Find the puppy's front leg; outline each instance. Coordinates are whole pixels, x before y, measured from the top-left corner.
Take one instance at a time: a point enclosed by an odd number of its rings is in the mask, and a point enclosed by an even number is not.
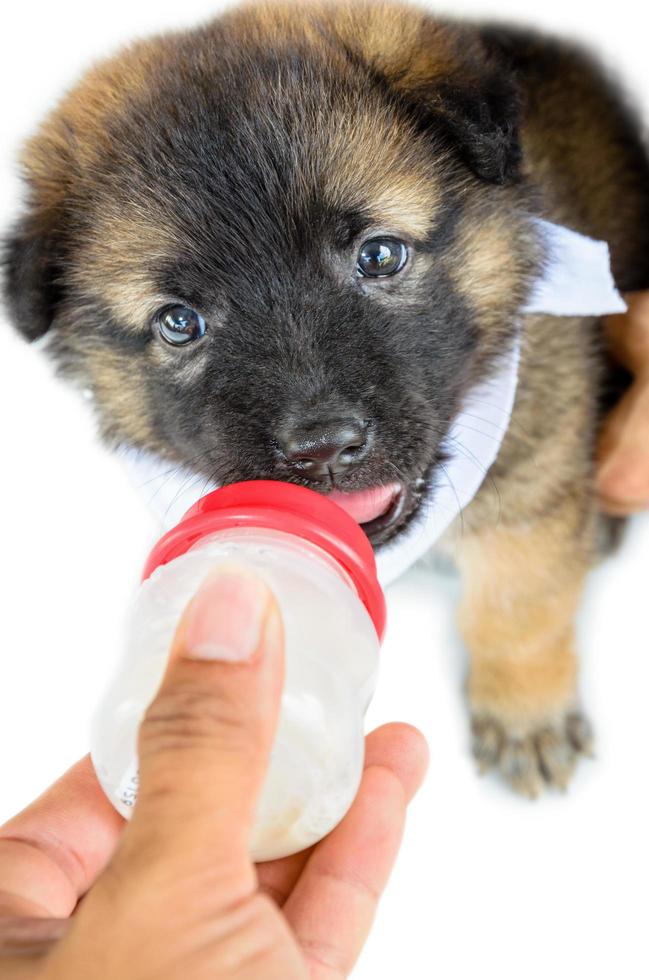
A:
[[[529,524],[485,530],[461,541],[458,559],[465,578],[465,592],[460,611],[460,628],[471,655],[468,688],[471,712],[474,754],[482,771],[497,766],[507,781],[518,791],[534,798],[546,783],[565,788],[580,754],[591,752],[591,727],[579,709],[577,698],[577,663],[574,647],[574,621],[585,575],[593,560],[593,519],[585,518],[575,500],[570,500],[550,517]]]

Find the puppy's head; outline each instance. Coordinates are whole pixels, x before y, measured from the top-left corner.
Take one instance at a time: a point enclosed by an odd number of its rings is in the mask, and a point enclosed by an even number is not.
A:
[[[289,479],[325,492],[390,489],[363,495],[366,529],[376,544],[397,534],[415,514],[421,490],[443,460],[440,445],[467,387],[489,371],[509,341],[539,258],[525,211],[528,193],[519,177],[518,101],[513,82],[486,52],[476,32],[437,23],[417,10],[372,4],[367,6],[288,8],[276,6],[242,8],[197,31],[142,42],[90,72],[51,116],[23,153],[30,199],[6,249],[6,294],[16,325],[29,339],[50,333],[48,348],[64,372],[93,391],[105,437],[113,443],[143,447],[220,483],[259,478]]]

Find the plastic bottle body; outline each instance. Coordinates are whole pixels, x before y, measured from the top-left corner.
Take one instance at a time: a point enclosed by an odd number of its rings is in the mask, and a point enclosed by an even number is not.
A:
[[[205,577],[221,564],[235,563],[250,567],[263,577],[278,599],[284,624],[286,670],[279,724],[251,843],[251,854],[255,860],[267,860],[301,851],[326,835],[346,813],[358,789],[363,763],[363,717],[375,686],[379,643],[374,625],[343,568],[320,548],[283,531],[238,526],[204,538],[183,555],[158,568],[141,586],[128,621],[126,654],[114,682],[97,715],[93,729],[91,755],[102,787],[118,810],[128,818],[137,796],[136,734],[144,711],[156,693],[167,662],[170,643],[183,610]]]

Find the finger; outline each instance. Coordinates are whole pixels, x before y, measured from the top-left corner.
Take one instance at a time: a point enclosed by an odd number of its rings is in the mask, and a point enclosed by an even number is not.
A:
[[[427,754],[427,750],[418,733],[409,725],[398,723],[389,723],[375,730],[366,737],[364,769],[370,766],[382,766],[393,771],[402,784],[408,802],[413,797],[420,784]],[[311,848],[286,858],[264,863],[258,866],[257,871],[260,890],[269,895],[282,908],[298,881],[313,850]]]
[[[168,667],[159,691],[142,722],[139,741],[140,784],[138,801],[126,837],[146,843],[148,853],[157,848],[158,853],[204,865],[206,856],[247,860],[249,838],[275,732],[283,678],[283,638],[280,614],[274,598],[262,579],[241,567],[229,566],[216,571],[206,579],[186,609],[176,634]]]
[[[401,732],[401,748],[408,756],[406,787],[392,767],[374,764],[365,770],[359,793],[347,816],[331,834],[315,848],[298,883],[284,906],[284,913],[311,966],[313,977],[331,980],[348,976],[368,934],[380,896],[386,884],[400,845],[406,814],[407,792],[421,782],[427,764],[427,750],[422,736],[411,728],[408,733]]]
[[[388,723],[376,729],[366,738],[365,767],[378,766],[391,770],[401,783],[408,804],[421,786],[428,764],[429,753],[425,739],[419,731],[411,725],[403,723]]]
[[[70,919],[27,918],[23,917],[10,917],[0,916],[0,963],[4,969],[7,957],[12,956],[30,957],[43,955],[64,935],[70,924]],[[3,971],[3,980],[5,975]]]
[[[0,829],[0,914],[8,916],[27,916],[62,918],[68,916],[107,863],[114,849],[124,822],[110,804],[98,784],[88,756],[73,767],[38,799]]]
[[[0,974],[3,980],[40,980],[44,977],[43,960],[69,929],[72,919],[21,918],[7,918],[0,916]]]
[[[649,506],[649,378],[644,382],[637,380],[611,414],[603,430],[599,448],[599,470],[597,476],[597,488],[602,506],[607,512],[620,515],[631,513]]]
[[[312,852],[313,848],[309,848],[296,854],[283,858],[262,863],[257,866],[258,889],[273,900],[278,907],[282,908],[299,879]]]
[[[628,308],[626,313],[607,317],[605,323],[605,332],[610,349],[615,358],[634,374],[644,377],[649,376],[649,291],[626,294],[625,298]]]

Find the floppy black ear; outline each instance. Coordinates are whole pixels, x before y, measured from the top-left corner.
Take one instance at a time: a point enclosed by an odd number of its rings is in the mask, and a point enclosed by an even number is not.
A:
[[[498,47],[474,27],[436,20],[424,14],[419,21],[417,32],[406,30],[400,43],[389,56],[375,46],[377,42],[360,43],[365,62],[370,64],[380,82],[399,95],[403,105],[413,116],[420,128],[442,138],[474,173],[483,180],[499,184],[515,180],[519,176],[522,153],[519,138],[521,103],[520,91],[513,68]]]
[[[522,154],[519,138],[520,114],[520,97],[513,78],[505,69],[500,70],[491,65],[484,65],[484,73],[475,78],[459,76],[446,82],[436,83],[426,99],[425,112],[430,124],[435,125],[444,132],[465,163],[483,180],[499,184],[515,181],[519,177]]]
[[[2,254],[3,276],[3,292],[10,318],[17,329],[30,341],[35,340],[47,332],[52,322],[60,296],[54,252],[54,243],[47,223],[43,218],[28,214],[16,224],[5,240]]]

